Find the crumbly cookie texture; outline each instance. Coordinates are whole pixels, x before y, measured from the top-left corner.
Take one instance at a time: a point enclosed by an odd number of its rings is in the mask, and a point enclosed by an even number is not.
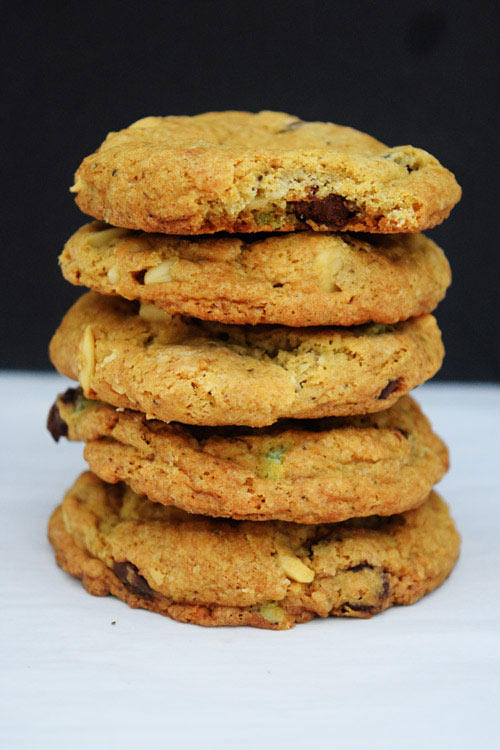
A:
[[[208,113],[192,117],[147,117],[116,133],[110,133],[97,151],[85,159],[76,173],[73,189],[78,206],[87,214],[116,226],[170,234],[193,234],[218,232],[293,231],[297,229],[368,231],[386,233],[416,232],[436,225],[443,221],[460,198],[461,191],[453,175],[427,152],[408,146],[390,148],[364,133],[329,123],[303,121],[289,114],[265,111],[256,113],[229,111]]]
[[[351,328],[306,328],[233,326],[168,315],[151,305],[139,310],[138,304],[115,297],[105,297],[92,292],[82,296],[66,314],[50,345],[51,360],[59,372],[80,382],[87,397],[99,399],[115,406],[138,410],[165,422],[177,421],[189,424],[266,426],[284,417],[307,418],[376,412],[387,408],[402,395],[434,374],[440,367],[444,352],[437,323],[430,314],[390,326],[376,324]]]
[[[450,267],[442,251],[425,235],[374,235],[307,232],[286,234],[188,238],[136,232],[112,227],[104,223],[94,222],[79,229],[68,241],[60,258],[63,275],[70,283],[86,286],[99,293],[150,302],[170,314],[180,313],[202,319],[234,324],[280,324],[292,326],[335,325],[347,326],[375,322],[390,324],[432,311],[443,297],[451,279]]]
[[[61,436],[86,441],[85,457],[94,473],[107,482],[125,481],[134,491],[147,495],[150,500],[166,505],[174,505],[192,513],[261,521],[277,519],[302,523],[332,523],[355,517],[399,513],[420,505],[449,466],[446,445],[432,431],[429,422],[409,395],[403,397],[388,410],[372,415],[304,421],[289,421],[265,428],[198,428],[149,420],[139,412],[119,411],[107,404],[86,399],[80,389],[69,389],[59,397],[49,413],[48,427],[56,441]]]
[[[365,618],[396,604],[411,604],[441,584],[452,570],[459,553],[459,537],[445,503],[434,493],[416,510],[384,518],[376,516],[330,525],[304,525],[276,522],[227,521],[191,515],[177,509],[164,507],[132,492],[126,485],[107,485],[88,472],[78,479],[50,520],[49,535],[59,566],[82,581],[89,592],[101,596],[111,593],[134,607],[146,608],[178,620],[204,625],[245,625],[280,630],[311,619],[333,615]]]

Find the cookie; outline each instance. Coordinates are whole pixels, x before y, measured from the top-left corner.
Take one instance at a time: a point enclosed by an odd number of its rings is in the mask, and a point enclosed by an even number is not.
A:
[[[336,325],[350,326],[371,322],[392,324],[433,310],[443,297],[451,279],[449,265],[442,251],[424,235],[384,235],[340,234],[309,232],[285,234],[187,238],[133,232],[94,222],[79,229],[67,243],[60,258],[63,275],[72,283],[86,286],[100,293],[153,303],[166,312],[233,324],[279,324],[293,326]]]
[[[57,399],[49,414],[48,427],[56,440],[63,435],[72,440],[86,441],[85,457],[94,473],[107,482],[125,481],[134,491],[147,495],[150,500],[166,505],[174,505],[192,513],[261,521],[277,519],[302,523],[329,523],[374,514],[389,516],[420,505],[448,468],[448,453],[445,445],[432,431],[429,422],[409,395],[403,397],[388,410],[371,415],[355,417],[333,417],[307,421],[289,421],[265,428],[198,428],[149,420],[139,412],[117,410],[102,402],[85,399],[80,389],[70,389]]]
[[[66,314],[50,345],[51,360],[59,372],[80,382],[86,396],[102,400],[115,406],[138,410],[165,422],[177,421],[189,424],[265,426],[285,417],[306,418],[375,412],[387,408],[402,395],[434,374],[442,364],[443,348],[437,323],[430,314],[390,326],[375,324],[351,328],[298,328],[259,326],[232,326],[167,315],[153,306],[140,307],[137,303],[90,292],[82,296]]]
[[[459,553],[459,537],[444,502],[433,492],[420,508],[384,518],[377,516],[331,525],[304,525],[273,521],[263,522],[218,520],[184,513],[149,501],[122,484],[109,486],[88,472],[78,479],[50,520],[49,533],[59,566],[82,581],[89,592],[101,596],[111,593],[134,607],[142,607],[184,622],[206,625],[248,625],[279,630],[319,617],[332,615],[367,618],[396,604],[411,604],[441,584],[452,570]]]
[[[292,231],[305,228],[393,233],[417,232],[442,222],[460,198],[461,191],[453,175],[427,152],[408,146],[389,148],[370,136],[350,128],[327,123],[302,121],[292,115],[266,111],[257,113],[229,111],[207,113],[192,117],[147,117],[116,133],[110,133],[97,151],[84,159],[75,176],[74,192],[78,206],[87,214],[116,226],[170,234],[193,234],[218,232]]]

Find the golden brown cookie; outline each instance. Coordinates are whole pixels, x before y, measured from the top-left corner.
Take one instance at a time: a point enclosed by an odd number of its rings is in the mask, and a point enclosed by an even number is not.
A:
[[[390,326],[376,324],[351,328],[296,328],[260,326],[232,326],[167,315],[153,306],[139,309],[138,304],[118,298],[89,293],[82,296],[66,314],[50,345],[51,360],[59,372],[80,382],[86,396],[102,400],[115,406],[136,409],[165,422],[176,421],[188,424],[265,426],[285,417],[305,418],[375,412],[387,408],[401,396],[433,375],[440,367],[444,352],[436,320],[429,314]]]
[[[55,549],[58,564],[81,581],[90,593],[101,596],[111,593],[134,607],[142,607],[184,622],[206,625],[248,625],[279,630],[318,617],[333,615],[365,618],[396,604],[411,604],[441,584],[450,573],[459,555],[459,537],[445,503],[433,492],[420,508],[385,518],[375,516],[332,525],[312,526],[270,521],[261,523],[210,519],[153,503],[122,485],[107,485],[90,473],[83,474],[68,492],[63,503],[51,517],[48,536]]]
[[[70,283],[87,286],[97,292],[152,303],[169,314],[180,313],[202,319],[234,324],[280,324],[292,326],[335,325],[347,326],[375,322],[390,324],[432,311],[443,297],[451,279],[450,268],[443,252],[425,235],[374,235],[307,232],[285,234],[187,238],[157,234],[138,233],[94,222],[79,229],[68,241],[60,258],[62,272]]]
[[[85,457],[94,473],[107,482],[125,481],[135,492],[146,494],[150,500],[167,505],[174,505],[192,513],[261,521],[277,519],[302,523],[329,523],[373,514],[386,515],[402,512],[421,504],[449,466],[446,445],[432,431],[429,422],[412,399],[406,395],[388,410],[365,416],[316,420],[280,422],[268,428],[198,428],[149,420],[139,412],[119,410],[102,402],[85,399],[80,389],[69,389],[59,397],[49,413],[48,427],[56,441],[63,435],[72,440],[85,440]]]
[[[415,232],[437,225],[446,218],[460,197],[461,191],[452,174],[427,152],[408,146],[390,148],[364,133],[329,123],[304,122],[291,115],[266,111],[257,113],[230,111],[206,113],[193,117],[147,117],[116,133],[110,133],[97,151],[84,159],[75,176],[76,203],[85,213],[116,226],[170,234],[195,234],[222,231],[291,231],[304,228],[392,233]]]

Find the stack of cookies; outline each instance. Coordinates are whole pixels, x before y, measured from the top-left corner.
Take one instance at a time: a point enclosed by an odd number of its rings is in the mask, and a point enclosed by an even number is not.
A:
[[[306,122],[282,113],[220,112],[191,117],[148,117],[109,137],[80,165],[73,188],[79,208],[97,220],[80,228],[67,243],[59,261],[66,280],[90,288],[68,312],[52,340],[49,354],[57,370],[81,384],[58,397],[47,422],[53,436],[83,441],[90,470],[76,481],[50,520],[49,534],[59,564],[95,595],[113,594],[134,607],[143,607],[184,622],[284,629],[319,616],[368,617],[395,604],[411,604],[443,582],[457,561],[460,540],[445,504],[431,489],[448,468],[448,451],[408,392],[438,371],[445,353],[433,311],[450,283],[450,268],[441,249],[419,232],[444,220],[461,195],[453,175],[427,152],[408,146],[391,149],[362,132],[328,123]]]

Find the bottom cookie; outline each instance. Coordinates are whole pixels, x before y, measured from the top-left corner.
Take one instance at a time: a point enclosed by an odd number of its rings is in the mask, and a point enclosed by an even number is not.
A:
[[[459,555],[460,540],[445,503],[433,492],[420,508],[386,518],[375,516],[327,525],[303,525],[286,522],[261,522],[222,520],[187,514],[179,509],[158,505],[132,492],[125,484],[108,485],[88,471],[77,480],[49,522],[49,535],[59,566],[81,581],[90,593],[101,596],[111,593],[134,607],[149,609],[179,621],[205,625],[243,625],[280,630],[319,617],[334,615],[366,618],[397,604],[411,604],[441,584],[450,573]]]

